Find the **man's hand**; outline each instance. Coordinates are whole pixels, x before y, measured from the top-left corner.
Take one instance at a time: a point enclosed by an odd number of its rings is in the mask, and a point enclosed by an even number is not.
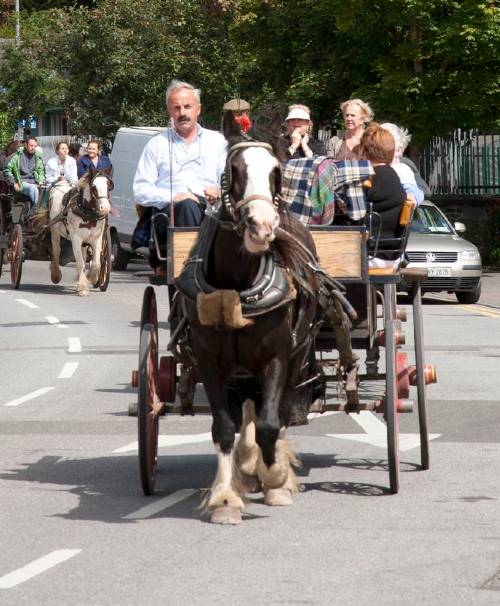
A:
[[[220,189],[216,186],[207,186],[205,187],[204,188],[204,192],[205,198],[208,204],[214,204],[220,197]]]
[[[173,201],[175,203],[182,200],[190,199],[196,202],[197,203],[199,203],[199,200],[195,194],[191,192],[180,192],[182,193],[178,193],[174,196]]]
[[[13,186],[15,192],[19,192],[21,188],[20,187],[20,186],[16,181]]]

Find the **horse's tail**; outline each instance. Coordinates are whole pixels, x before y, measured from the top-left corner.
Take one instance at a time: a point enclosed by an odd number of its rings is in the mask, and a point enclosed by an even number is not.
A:
[[[49,210],[46,208],[40,208],[33,217],[31,221],[33,230],[36,238],[44,237],[45,232],[48,228]]]

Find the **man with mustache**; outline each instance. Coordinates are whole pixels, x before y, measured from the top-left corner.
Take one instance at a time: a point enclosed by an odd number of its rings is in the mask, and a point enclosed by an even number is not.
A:
[[[226,154],[226,140],[220,133],[202,127],[197,123],[201,111],[200,90],[185,81],[173,80],[166,91],[167,109],[171,119],[171,126],[150,140],[143,150],[134,179],[134,196],[140,206],[145,207],[133,237],[133,244],[144,245],[145,233],[149,241],[149,219],[152,215],[159,244],[163,247],[166,243],[166,229],[169,220],[171,203],[173,204],[175,226],[189,227],[200,225],[208,204],[215,202],[220,197],[219,182],[225,166]],[[150,263],[158,275],[164,275],[167,267],[158,260],[156,250],[151,248]]]

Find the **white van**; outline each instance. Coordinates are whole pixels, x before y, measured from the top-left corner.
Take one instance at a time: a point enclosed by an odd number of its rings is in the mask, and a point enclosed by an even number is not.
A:
[[[113,175],[114,189],[112,193],[112,201],[113,213],[109,215],[110,232],[112,240],[113,270],[125,270],[132,255],[137,256],[148,256],[148,251],[145,247],[132,252],[131,245],[132,235],[138,220],[133,192],[133,181],[141,154],[147,142],[153,137],[165,129],[165,127],[122,127],[117,132],[110,157],[113,167]]]

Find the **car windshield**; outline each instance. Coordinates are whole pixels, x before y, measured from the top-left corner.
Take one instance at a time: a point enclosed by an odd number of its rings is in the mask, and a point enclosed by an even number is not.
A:
[[[415,211],[411,226],[411,233],[429,233],[452,234],[453,231],[449,223],[442,213],[436,207],[423,205],[418,207]]]

